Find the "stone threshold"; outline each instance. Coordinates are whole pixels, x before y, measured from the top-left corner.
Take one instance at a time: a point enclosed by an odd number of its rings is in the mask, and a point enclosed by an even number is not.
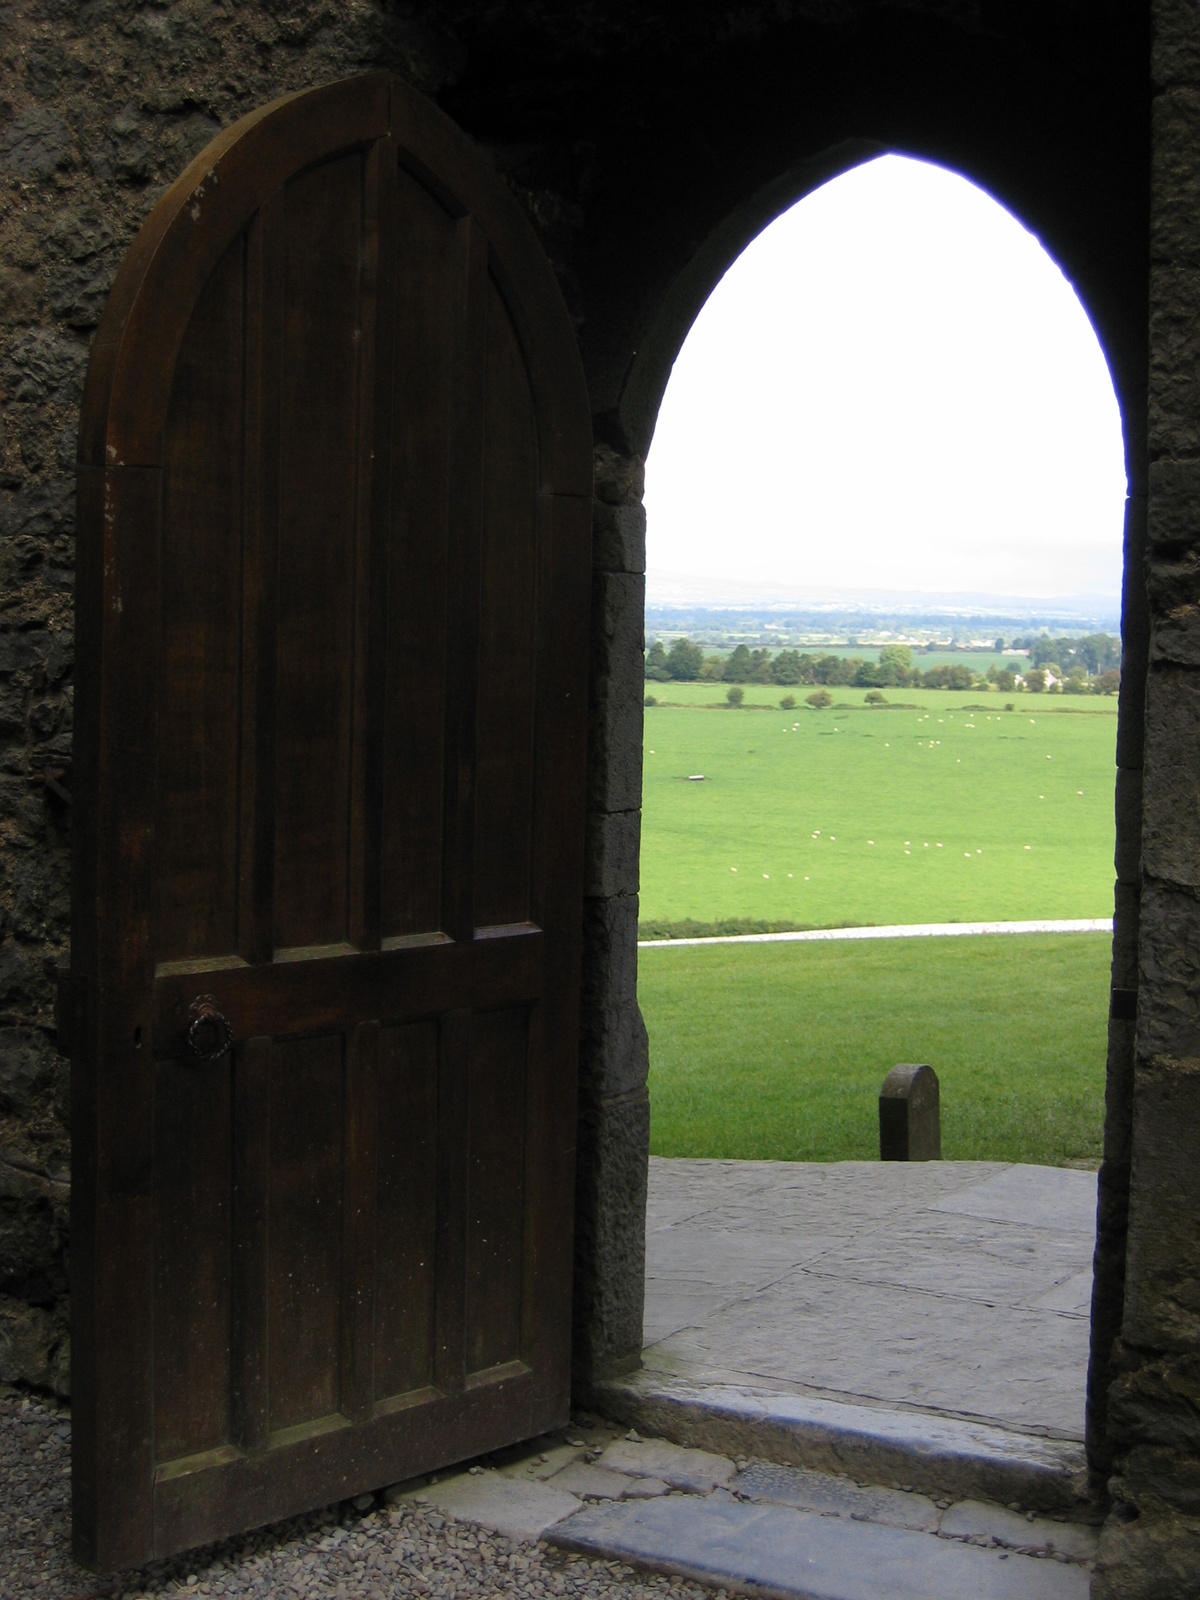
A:
[[[696,1384],[644,1370],[595,1383],[586,1402],[598,1411],[645,1434],[734,1457],[753,1457],[877,1483],[899,1483],[940,1499],[966,1498],[1051,1511],[1075,1508],[1086,1498],[1086,1457],[1079,1442],[1018,1433],[983,1423],[724,1384]]]

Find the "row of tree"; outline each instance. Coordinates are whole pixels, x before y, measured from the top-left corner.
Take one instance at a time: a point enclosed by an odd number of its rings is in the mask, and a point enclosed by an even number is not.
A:
[[[786,648],[773,656],[768,649],[752,649],[741,643],[727,656],[705,654],[702,647],[684,638],[675,640],[668,651],[660,640],[655,640],[646,655],[645,677],[649,682],[708,681],[734,684],[761,683],[790,687],[804,685],[865,688],[910,687],[966,690],[991,686],[1008,693],[1022,686],[1034,692],[1057,689],[1066,693],[1113,693],[1119,684],[1119,642],[1103,634],[1080,640],[1038,640],[1020,674],[993,664],[984,675],[973,672],[965,663],[941,664],[923,671],[915,663],[910,647],[891,643],[880,648],[878,661],[832,654],[817,655]]]
[[[1077,667],[1084,667],[1090,677],[1114,670],[1119,671],[1121,650],[1120,638],[1103,633],[1099,633],[1078,638],[1066,637],[1054,639],[1044,635],[1028,640],[1030,666],[1034,668],[1048,668],[1058,676],[1064,676]]]

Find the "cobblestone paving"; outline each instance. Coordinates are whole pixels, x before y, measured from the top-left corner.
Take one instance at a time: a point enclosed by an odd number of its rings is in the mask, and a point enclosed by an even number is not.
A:
[[[677,1578],[637,1574],[622,1564],[571,1557],[540,1544],[519,1544],[454,1521],[420,1505],[342,1504],[126,1574],[96,1579],[70,1560],[69,1411],[37,1397],[0,1388],[0,1597],[12,1600],[153,1600],[170,1595],[272,1597],[341,1600],[395,1600],[399,1597],[574,1596],[587,1600],[646,1600],[666,1594],[698,1600],[712,1600],[713,1591]]]

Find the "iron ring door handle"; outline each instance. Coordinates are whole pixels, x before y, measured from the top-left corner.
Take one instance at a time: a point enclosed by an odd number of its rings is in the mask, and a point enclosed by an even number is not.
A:
[[[187,1050],[193,1061],[208,1063],[217,1061],[232,1047],[234,1036],[232,1026],[217,1008],[215,997],[209,994],[196,997],[189,1007],[190,1024],[186,1036]]]

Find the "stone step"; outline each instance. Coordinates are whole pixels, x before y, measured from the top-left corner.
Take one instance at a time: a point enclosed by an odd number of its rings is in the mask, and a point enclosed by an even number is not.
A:
[[[680,1494],[650,1500],[607,1502],[588,1506],[545,1530],[544,1539],[566,1550],[689,1578],[736,1593],[777,1596],[782,1600],[1087,1600],[1090,1578],[1086,1567],[972,1545],[901,1528],[718,1497]]]
[[[919,1412],[850,1404],[803,1395],[746,1389],[728,1384],[694,1384],[647,1370],[595,1384],[588,1400],[598,1411],[642,1432],[733,1457],[756,1457],[883,1484],[899,1482],[938,1498],[982,1500],[1050,1511],[1075,1506],[1086,1495],[1086,1460],[1082,1446],[1073,1441],[1017,1433],[994,1426]]]
[[[1084,1521],[976,1500],[935,1501],[907,1485],[898,1489],[759,1459],[742,1464],[699,1448],[628,1433],[596,1418],[578,1417],[570,1429],[503,1451],[458,1471],[396,1486],[385,1496],[393,1505],[407,1501],[524,1541],[542,1540],[591,1557],[690,1577],[730,1591],[818,1600],[916,1600],[1083,1600],[1097,1549],[1097,1528]]]

